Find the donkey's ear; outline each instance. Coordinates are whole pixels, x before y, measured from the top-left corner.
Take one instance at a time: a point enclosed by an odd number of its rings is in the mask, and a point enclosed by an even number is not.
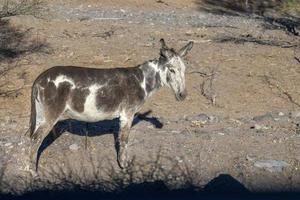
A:
[[[174,55],[174,51],[173,51],[169,49],[161,48],[160,51],[160,56],[161,56],[167,59],[171,59]]]
[[[160,51],[160,55],[168,59],[172,58],[172,57],[174,54],[167,46],[164,40],[165,39],[160,39],[161,47]]]
[[[161,46],[161,48],[166,49],[168,48],[163,38],[161,38],[160,40]]]
[[[186,56],[187,53],[192,49],[193,45],[193,41],[190,41],[189,43],[180,49],[178,54],[180,54],[178,55],[182,57]]]

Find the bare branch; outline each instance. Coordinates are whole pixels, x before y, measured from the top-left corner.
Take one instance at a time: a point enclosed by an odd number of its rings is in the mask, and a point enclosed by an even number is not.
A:
[[[277,83],[276,84],[277,80],[275,78],[267,75],[264,75],[263,77],[264,81],[268,84],[270,88],[274,87],[275,88],[289,100],[289,102],[290,102],[295,105],[299,107],[300,107],[300,104],[294,100],[294,99],[288,92],[288,91],[281,86]]]
[[[11,90],[1,91],[0,89],[0,97],[8,97],[19,96],[17,95],[21,93],[18,92],[24,88],[22,87],[20,88],[19,88]]]
[[[215,106],[216,104],[216,96],[217,98],[216,92],[214,88],[214,82],[216,74],[217,68],[216,70],[216,67],[212,69],[210,74],[208,74],[205,76],[204,76],[205,78],[201,84],[200,83],[201,94],[206,98]]]

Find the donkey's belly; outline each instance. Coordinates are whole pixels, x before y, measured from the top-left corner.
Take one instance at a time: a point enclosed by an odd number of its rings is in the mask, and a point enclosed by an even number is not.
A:
[[[81,113],[80,113],[75,110],[71,109],[67,109],[65,112],[65,117],[81,121],[90,122],[97,122],[103,120],[109,119],[113,119],[119,117],[118,113],[117,111],[113,112],[104,112],[97,110],[92,111],[94,112],[89,111],[85,111]]]

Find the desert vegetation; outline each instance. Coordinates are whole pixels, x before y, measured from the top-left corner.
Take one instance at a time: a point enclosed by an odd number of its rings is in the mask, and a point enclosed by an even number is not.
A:
[[[219,0],[202,0],[122,1],[112,0],[94,1],[0,0],[0,198],[52,198],[69,197],[74,199],[89,196],[93,198],[136,198],[142,196],[181,199],[190,195],[196,198],[203,197],[220,198],[226,195],[238,198],[247,197],[255,199],[267,195],[285,198],[298,198],[300,189],[300,145],[299,141],[300,107],[299,77],[300,49],[300,4],[299,0]],[[29,147],[29,139],[23,135],[28,129],[31,86],[36,77],[43,71],[54,65],[77,65],[96,68],[127,67],[135,66],[158,56],[160,37],[177,48],[191,40],[196,44],[187,59],[186,83],[189,95],[186,101],[178,104],[168,90],[163,90],[153,97],[135,118],[130,139],[130,160],[128,168],[120,169],[115,161],[116,154],[114,145],[117,129],[116,120],[88,124],[72,120],[64,123],[61,131],[53,130],[41,148],[40,169],[37,177],[25,170]]]

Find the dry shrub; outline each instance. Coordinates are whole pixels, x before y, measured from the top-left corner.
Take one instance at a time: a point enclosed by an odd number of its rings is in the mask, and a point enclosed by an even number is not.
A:
[[[41,0],[0,0],[0,18],[18,15],[27,15],[40,16],[41,13],[43,9],[44,2]]]

